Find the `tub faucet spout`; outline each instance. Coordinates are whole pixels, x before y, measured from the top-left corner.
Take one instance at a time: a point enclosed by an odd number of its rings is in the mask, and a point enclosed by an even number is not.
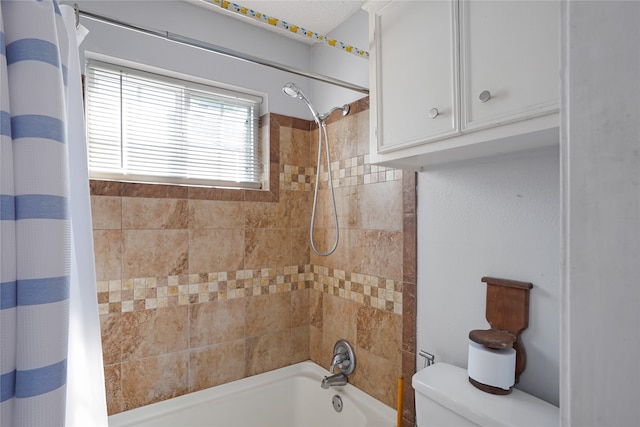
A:
[[[345,340],[340,340],[335,344],[332,358],[329,369],[330,376],[325,376],[321,383],[322,389],[327,389],[332,386],[343,386],[347,384],[348,380],[347,376],[354,372],[356,361],[352,346]],[[334,372],[335,368],[338,368],[338,373]]]
[[[328,389],[332,386],[345,386],[348,382],[348,377],[341,372],[330,376],[325,376],[321,383],[321,387],[324,389]]]

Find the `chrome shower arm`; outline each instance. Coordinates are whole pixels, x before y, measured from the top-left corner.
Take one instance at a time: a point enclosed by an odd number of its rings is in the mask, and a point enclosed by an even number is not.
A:
[[[323,114],[318,117],[320,121],[324,121],[327,120],[332,113],[338,110],[341,110],[341,114],[342,116],[346,116],[349,112],[350,109],[349,104],[346,104],[340,107],[336,107],[332,108],[328,113]]]

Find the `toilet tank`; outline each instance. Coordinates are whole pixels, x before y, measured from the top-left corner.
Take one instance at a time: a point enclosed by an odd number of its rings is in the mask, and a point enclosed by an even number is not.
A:
[[[530,427],[559,426],[559,408],[515,388],[510,395],[494,395],[482,391],[469,384],[467,370],[445,363],[437,363],[417,372],[412,379],[412,384],[415,391],[416,423],[417,427],[446,426],[499,426],[510,427],[525,426]]]

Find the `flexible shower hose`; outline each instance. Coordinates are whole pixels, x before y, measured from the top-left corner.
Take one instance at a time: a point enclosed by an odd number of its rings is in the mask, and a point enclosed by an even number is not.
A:
[[[329,256],[336,250],[339,240],[339,233],[338,220],[335,200],[333,182],[331,170],[331,165],[330,152],[326,127],[326,120],[321,120],[319,132],[317,168],[316,169],[316,178],[314,196],[310,228],[310,244],[315,253],[321,256]],[[319,186],[321,166],[321,160],[323,137],[323,133],[325,143],[329,186],[331,197],[335,230],[335,240],[333,245],[329,251],[325,252],[319,251],[314,242],[314,228]]]

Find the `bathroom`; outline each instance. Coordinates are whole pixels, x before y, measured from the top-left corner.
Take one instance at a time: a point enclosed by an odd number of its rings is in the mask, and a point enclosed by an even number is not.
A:
[[[415,279],[404,280],[403,247],[412,245],[403,232],[405,216],[414,212],[411,190],[415,185],[411,174],[368,164],[368,107],[366,94],[350,91],[349,97],[333,96],[328,102],[350,103],[350,113],[343,118],[336,112],[328,124],[333,174],[342,177],[334,183],[341,239],[334,255],[320,257],[310,249],[309,236],[315,176],[311,175],[317,155],[317,131],[303,103],[284,96],[281,85],[292,80],[311,93],[303,78],[174,44],[86,19],[89,34],[81,47],[94,58],[113,57],[238,85],[247,85],[243,72],[250,76],[252,89],[268,90],[268,122],[260,130],[269,134],[271,175],[268,192],[136,185],[93,180],[91,186],[96,270],[108,409],[109,415],[310,359],[323,366],[329,363],[334,342],[343,338],[355,344],[359,365],[350,382],[391,407],[396,407],[397,378],[402,375],[402,288],[415,285]],[[172,32],[200,39],[216,41],[215,35],[224,32],[228,47],[305,69],[311,60],[309,45],[284,38],[187,2],[159,2],[150,15],[144,2],[120,2],[115,5],[91,2],[80,9],[153,28],[171,27]],[[320,188],[315,239],[324,251],[324,234],[334,232],[325,184]],[[358,67],[361,83],[366,85],[368,61],[356,57],[346,59]],[[366,30],[366,12],[359,11],[356,23]],[[413,370],[413,353],[407,352],[404,361]],[[324,107],[314,96],[313,102],[322,112],[335,105]],[[366,33],[352,43],[366,43]],[[178,22],[167,22],[177,15],[185,17]],[[127,42],[104,43],[127,37]],[[339,58],[347,55],[337,50],[333,55]]]
[[[638,370],[627,358],[638,353],[637,320],[637,289],[628,287],[636,267],[628,266],[610,286],[629,296],[602,294],[593,278],[580,277],[580,285],[597,295],[569,301],[566,294],[576,295],[577,269],[610,264],[620,252],[567,254],[568,234],[570,191],[596,191],[614,203],[622,203],[623,192],[606,192],[606,188],[570,187],[563,175],[567,171],[566,141],[553,147],[442,165],[417,174],[369,164],[369,102],[366,95],[243,63],[83,19],[90,31],[82,47],[102,58],[117,58],[242,86],[254,80],[257,89],[268,93],[268,115],[261,130],[269,135],[271,172],[269,191],[256,196],[251,191],[191,189],[91,181],[91,203],[107,406],[109,415],[309,359],[323,366],[328,365],[333,345],[341,337],[355,343],[359,367],[350,382],[390,407],[397,407],[397,377],[409,378],[424,363],[417,351],[436,353],[436,360],[465,366],[467,326],[484,327],[482,276],[493,275],[532,282],[530,324],[523,336],[529,357],[520,388],[560,407],[564,425],[584,425],[589,420],[617,420],[620,426],[637,415],[637,408],[624,403],[624,395],[638,389],[638,380],[608,368],[609,379],[593,371],[590,362]],[[317,45],[313,47],[229,18],[188,2],[156,2],[151,15],[147,2],[79,2],[79,8],[146,27],[164,29],[298,67],[368,86],[367,61]],[[313,196],[310,168],[314,168],[318,133],[303,103],[284,96],[280,90],[286,81],[299,81],[320,111],[348,102],[352,111],[347,116],[329,121],[328,130],[337,181],[335,192],[341,235],[337,252],[327,257],[316,256],[307,243]],[[626,356],[614,354],[609,362],[600,348],[581,341],[591,326],[599,331],[621,328],[604,340],[612,346],[625,338],[626,323],[634,325]],[[368,13],[359,10],[329,35],[367,48]],[[318,238],[330,244],[332,221],[326,188],[320,196]],[[404,425],[413,422],[412,391],[409,380],[404,380]],[[416,313],[416,295],[426,295],[427,315]],[[614,307],[619,322],[592,313]],[[593,400],[611,403],[616,412],[587,404]],[[585,387],[592,382],[607,382],[606,392]],[[598,211],[598,221],[609,222],[619,217]],[[589,33],[579,27],[574,37],[585,37]],[[571,233],[582,236],[577,219]],[[424,348],[414,336],[428,337]],[[638,182],[624,189],[634,195]],[[629,235],[637,230],[637,224],[629,224]],[[633,245],[625,257],[638,253]]]

